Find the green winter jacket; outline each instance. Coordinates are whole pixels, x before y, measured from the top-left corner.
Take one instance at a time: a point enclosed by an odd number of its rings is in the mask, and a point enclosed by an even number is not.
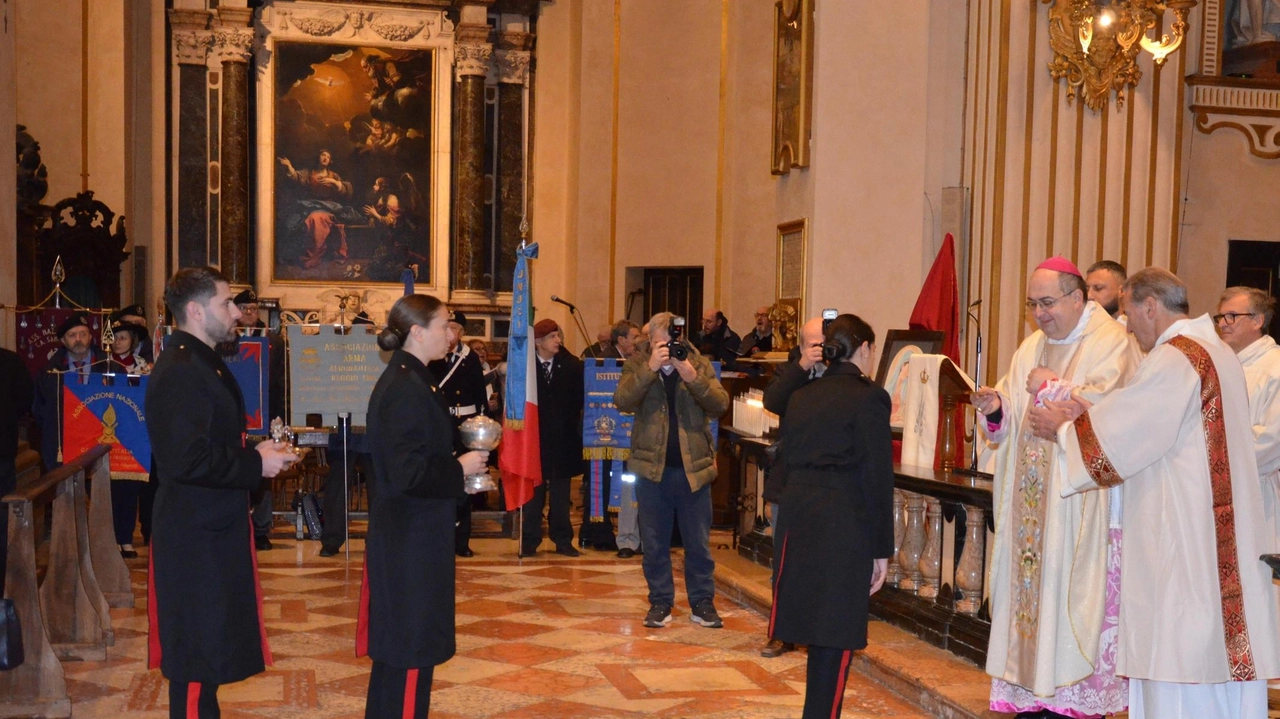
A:
[[[665,465],[669,424],[666,392],[659,373],[649,369],[650,353],[647,348],[624,363],[621,379],[614,394],[614,402],[619,411],[633,413],[635,417],[631,439],[631,452],[627,467],[639,476],[660,483]],[[710,362],[688,345],[689,359],[697,371],[695,380],[678,384],[676,398],[680,446],[685,471],[692,491],[696,492],[716,478],[715,452],[710,431],[710,420],[722,416],[729,406],[729,395],[715,376]]]

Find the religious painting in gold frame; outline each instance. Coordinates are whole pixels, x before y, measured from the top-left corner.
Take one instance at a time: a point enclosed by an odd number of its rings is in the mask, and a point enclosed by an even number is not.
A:
[[[813,47],[813,0],[777,0],[775,8],[773,114],[771,170],[772,174],[787,174],[792,167],[807,167],[809,163],[809,142],[811,130]]]
[[[794,309],[794,320],[797,327],[804,322],[804,301],[807,282],[807,217],[778,225],[776,292],[777,301],[780,306],[786,306]]]

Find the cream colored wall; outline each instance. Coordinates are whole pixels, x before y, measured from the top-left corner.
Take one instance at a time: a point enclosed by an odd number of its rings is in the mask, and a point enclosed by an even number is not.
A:
[[[1226,279],[1229,240],[1280,241],[1280,160],[1264,160],[1249,153],[1246,138],[1240,132],[1221,130],[1207,135],[1188,128],[1190,140],[1186,157],[1187,169],[1185,214],[1181,235],[1179,274],[1188,285],[1189,298],[1193,314],[1214,311]]]
[[[16,58],[16,122],[25,125],[41,146],[43,161],[49,172],[49,190],[44,201],[50,205],[88,188],[117,214],[127,214],[125,173],[125,90],[124,77],[125,17],[123,0],[16,0]],[[130,296],[129,273],[122,273],[124,297]]]
[[[15,41],[17,21],[14,5],[0,2],[0,147],[15,147],[16,82],[16,52]],[[0,173],[0,303],[10,308],[17,303],[16,277],[16,176],[14,172]],[[0,312],[0,346],[16,350],[14,316],[6,309]]]
[[[1194,70],[1198,33],[1160,69],[1154,69],[1148,54],[1141,53],[1142,80],[1118,110],[1113,97],[1108,109],[1097,112],[1067,102],[1063,84],[1054,82],[1046,68],[1051,58],[1047,35],[1048,5],[977,0],[969,4],[969,80],[964,184],[973,188],[972,234],[976,250],[968,272],[975,296],[985,299],[981,312],[987,344],[985,380],[992,383],[1005,368],[1021,340],[1032,330],[1022,309],[1027,274],[1048,255],[1062,254],[1084,269],[1099,258],[1119,261],[1133,271],[1152,264],[1179,270],[1177,251],[1187,130],[1183,77]],[[1198,10],[1192,14],[1193,29],[1200,23]],[[966,351],[972,364],[972,343]]]
[[[587,311],[591,331],[625,312],[626,267],[703,266],[705,307],[723,308],[738,332],[750,329],[754,308],[775,300],[777,224],[810,218],[809,311],[832,305],[864,314],[879,330],[903,326],[940,241],[940,189],[959,183],[963,90],[963,13],[944,0],[910,0],[888,15],[857,3],[818,3],[812,165],[781,176],[770,175],[773,0],[620,0],[614,3],[559,0],[543,6],[538,28],[538,92],[534,206],[542,252],[534,301],[553,292],[571,297]],[[871,70],[885,57],[895,57],[893,73]],[[849,42],[848,27],[860,27],[860,42]]]
[[[128,0],[126,15],[129,42],[125,57],[127,105],[125,151],[125,185],[130,247],[148,246],[149,255],[144,296],[148,319],[154,322],[156,318],[156,301],[162,294],[167,275],[165,264],[165,209],[166,205],[165,164],[165,75],[168,59],[165,47],[165,18],[163,5],[149,0]],[[130,283],[126,300],[133,301],[134,293]],[[132,270],[124,274],[132,281]]]

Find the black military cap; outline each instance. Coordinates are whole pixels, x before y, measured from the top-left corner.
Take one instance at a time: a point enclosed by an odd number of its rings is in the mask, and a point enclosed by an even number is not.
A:
[[[234,297],[233,302],[237,305],[254,304],[258,303],[258,299],[254,291],[250,288],[242,291]]]
[[[83,326],[87,328],[90,326],[87,316],[83,314],[76,314],[66,320],[57,327],[57,335],[60,339],[75,328]]]

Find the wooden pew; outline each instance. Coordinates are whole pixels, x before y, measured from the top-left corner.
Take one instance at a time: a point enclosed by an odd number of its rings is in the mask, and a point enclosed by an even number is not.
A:
[[[2,498],[10,514],[8,566],[6,578],[6,595],[13,600],[22,628],[26,662],[12,671],[0,672],[0,717],[36,716],[43,717],[69,717],[71,709],[60,659],[99,660],[106,659],[106,647],[114,641],[108,604],[97,582],[91,556],[85,482],[86,476],[109,478],[109,447],[101,445],[65,465],[42,476],[20,475],[16,491]],[[37,511],[50,503],[54,509],[48,564],[44,580],[37,585]],[[109,496],[109,488],[96,494]]]

